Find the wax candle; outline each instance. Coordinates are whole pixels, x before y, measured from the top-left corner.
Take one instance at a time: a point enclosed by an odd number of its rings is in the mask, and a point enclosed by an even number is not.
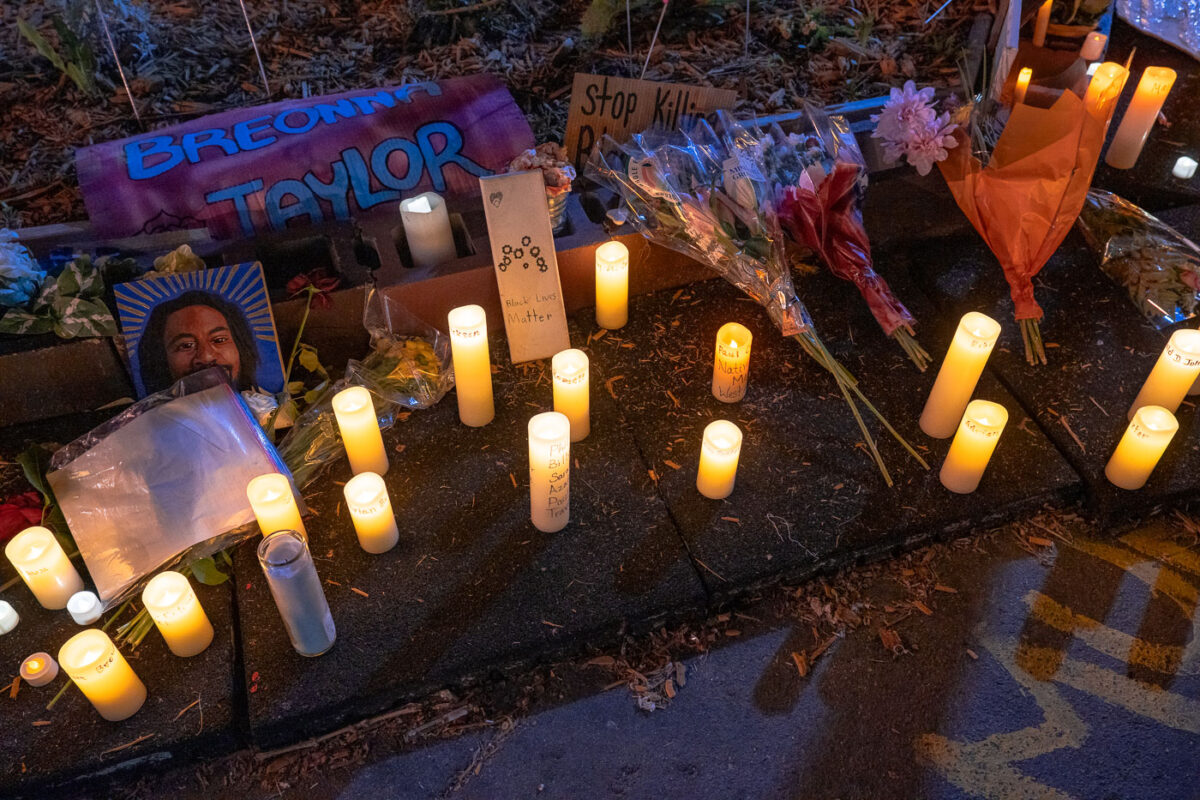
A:
[[[935,438],[947,438],[954,434],[1000,333],[1000,324],[982,313],[969,312],[961,319],[920,418],[920,427],[928,435]]]
[[[97,595],[90,591],[81,591],[72,595],[67,604],[67,610],[76,624],[83,626],[91,625],[102,616],[102,607]]]
[[[1026,67],[1021,69],[1018,75],[1014,89],[1014,102],[1018,104],[1024,102],[1028,87],[1032,77],[1032,68]]]
[[[619,329],[628,322],[628,289],[629,255],[627,247],[620,242],[614,240],[601,245],[597,248],[595,257],[596,279],[596,321],[598,326],[607,329]]]
[[[456,392],[460,419],[463,424],[473,427],[481,427],[491,422],[495,415],[491,367],[487,337],[486,315],[483,308],[477,305],[465,305],[451,310],[448,315],[448,325],[450,333]]]
[[[1106,466],[1105,475],[1110,482],[1123,489],[1136,490],[1143,487],[1178,429],[1178,422],[1170,411],[1159,406],[1147,405],[1137,410]]]
[[[1088,65],[1086,72],[1088,77],[1094,76],[1101,64],[1102,63],[1098,61],[1094,61]]]
[[[36,526],[26,529],[14,536],[5,547],[5,555],[42,606],[51,610],[63,609],[72,595],[84,588],[82,580],[51,531],[44,527]]]
[[[1085,106],[1094,116],[1106,116],[1110,105],[1115,104],[1121,93],[1128,75],[1127,69],[1121,65],[1113,62],[1103,62],[1093,72],[1085,93],[1084,102]]]
[[[143,603],[172,653],[180,657],[192,657],[204,651],[212,642],[214,630],[188,579],[183,574],[173,571],[164,571],[150,580],[142,592]]]
[[[6,634],[14,630],[20,620],[19,615],[12,605],[6,601],[0,600],[0,635]]]
[[[293,648],[300,654],[307,657],[315,657],[327,652],[335,642],[336,630],[322,586],[305,539],[290,531],[278,531],[261,540],[257,552],[260,564]]]
[[[147,696],[146,687],[105,632],[97,629],[88,629],[75,635],[60,648],[58,660],[71,679],[104,719],[114,722],[129,718],[141,708]]]
[[[745,395],[748,383],[749,362],[752,343],[752,334],[747,328],[736,322],[725,323],[719,330],[716,339],[714,367],[712,382],[712,392],[715,398],[724,402],[731,403],[740,401]]]
[[[1181,156],[1176,162],[1172,171],[1173,176],[1185,180],[1191,179],[1196,174],[1198,162],[1193,158],[1186,156]]]
[[[1110,144],[1105,159],[1107,164],[1117,169],[1128,169],[1134,166],[1172,86],[1176,78],[1176,72],[1169,68],[1150,66],[1144,70],[1134,95]]]
[[[1161,406],[1174,413],[1200,374],[1200,330],[1185,329],[1174,332],[1127,413],[1127,418],[1131,419],[1138,408],[1149,405]]]
[[[1052,0],[1046,0],[1039,8],[1035,24],[1034,32],[1032,40],[1033,45],[1040,47],[1044,46],[1051,14],[1052,6]]]
[[[247,496],[258,522],[261,533],[265,536],[279,530],[293,530],[306,537],[306,531],[293,492],[291,483],[287,477],[278,473],[268,473],[254,478],[247,484]]]
[[[717,420],[708,424],[703,433],[700,458],[696,482],[697,489],[704,496],[711,499],[722,499],[727,497],[733,492],[743,436],[741,431],[734,423],[724,420]]]
[[[567,416],[570,423],[570,441],[575,442],[585,439],[590,433],[590,373],[588,356],[583,351],[576,349],[568,349],[555,354],[552,360],[553,390],[553,400],[554,410]]]
[[[1103,33],[1093,31],[1087,35],[1081,48],[1080,53],[1080,57],[1086,61],[1098,61],[1103,55],[1107,40],[1107,36]]]
[[[332,405],[352,471],[356,474],[363,472],[386,474],[389,464],[371,394],[364,386],[351,386],[337,393],[332,400]]]
[[[444,199],[434,192],[427,192],[400,202],[400,207],[402,222],[409,250],[416,268],[432,267],[456,259],[457,253],[447,208]]]
[[[379,554],[386,552],[397,544],[399,536],[397,523],[384,480],[377,473],[365,472],[357,475],[347,482],[343,490],[349,512],[361,547],[368,553]]]
[[[529,448],[531,520],[537,529],[544,532],[556,532],[563,529],[569,521],[570,422],[567,416],[558,412],[545,412],[532,417],[528,424],[528,444]]]
[[[50,655],[44,652],[39,652],[31,655],[24,660],[20,666],[19,672],[22,679],[32,687],[40,687],[52,682],[59,672],[59,665]]]
[[[975,491],[987,466],[1007,422],[1009,412],[1002,406],[993,402],[975,399],[969,403],[942,466],[940,473],[941,484],[953,492],[965,494]]]

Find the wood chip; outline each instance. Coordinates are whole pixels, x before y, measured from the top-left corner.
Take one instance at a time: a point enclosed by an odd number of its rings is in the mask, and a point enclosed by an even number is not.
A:
[[[664,460],[664,464],[669,467],[673,469],[677,470],[681,469],[681,465],[671,460]]]
[[[792,652],[791,657],[794,663],[798,673],[801,678],[806,678],[809,671],[809,666],[806,654],[802,653]]]
[[[39,727],[48,726],[52,724],[50,720],[40,720],[32,722],[32,726]]]
[[[669,699],[673,699],[676,695],[676,691],[673,684],[672,680],[668,679],[664,684],[664,692]]]
[[[979,656],[976,652],[969,648],[966,651],[969,657],[973,660],[978,660]]]
[[[894,654],[899,653],[902,648],[902,643],[898,634],[893,630],[889,628],[879,628],[879,637],[883,646],[890,652]]]
[[[351,587],[349,590],[365,598],[369,598],[369,593],[355,587]]]
[[[614,400],[618,399],[614,389],[615,382],[624,379],[624,375],[618,375],[610,378],[605,381],[605,385],[607,390]]]
[[[11,700],[17,697],[20,687],[21,679],[20,675],[17,675],[14,679],[10,687],[9,695]]]
[[[514,473],[510,472],[510,479],[514,487],[514,488],[518,488],[518,485]]]
[[[200,703],[200,699],[199,697],[191,703],[186,706],[180,711],[176,715],[173,719],[173,721],[177,721],[181,717],[188,711]]]
[[[609,667],[615,665],[615,659],[611,656],[598,656],[587,661],[584,665],[587,666],[594,666]]]
[[[941,584],[935,584],[934,589],[941,592],[948,593],[957,593],[958,590],[952,587]]]
[[[542,620],[542,624],[556,628],[562,628],[563,626],[559,624],[546,620]]]
[[[1059,417],[1059,421],[1071,437],[1080,448],[1082,452],[1086,453],[1086,447],[1080,439],[1071,428],[1067,420],[1066,416]]]
[[[1029,536],[1028,541],[1032,544],[1042,547],[1049,547],[1053,545],[1052,541],[1043,537],[1033,536]]]
[[[933,616],[933,611],[923,602],[919,600],[912,601],[912,605],[920,611],[927,616]]]
[[[720,519],[724,521],[736,523],[740,525],[740,520],[738,517],[724,516]]]
[[[103,751],[102,755],[108,755],[134,746],[155,736],[154,732],[144,735],[124,744]]]

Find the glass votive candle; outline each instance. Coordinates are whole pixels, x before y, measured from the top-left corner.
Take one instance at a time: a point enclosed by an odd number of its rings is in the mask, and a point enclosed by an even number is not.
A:
[[[22,662],[19,672],[22,679],[29,685],[33,687],[45,686],[56,678],[59,672],[59,665],[50,655],[44,652],[39,652],[31,655]]]
[[[165,571],[151,579],[142,592],[142,600],[147,610],[172,653],[180,657],[192,657],[202,652],[213,642],[214,630],[188,579],[181,572]]]
[[[41,605],[48,610],[57,610],[65,608],[71,596],[85,588],[81,577],[50,530],[40,525],[23,530],[11,539],[4,548],[6,556]]]
[[[325,595],[305,538],[295,531],[275,531],[260,542],[257,552],[259,562],[293,648],[301,655],[308,657],[318,656],[326,652],[334,645],[336,630]]]
[[[399,535],[397,523],[384,480],[379,474],[365,471],[351,478],[342,489],[360,546],[368,553],[379,554],[389,551],[397,544]]]
[[[141,708],[147,696],[146,687],[106,633],[97,629],[88,629],[75,635],[60,648],[58,661],[71,679],[104,719],[115,722],[129,718]]]
[[[67,604],[67,610],[76,624],[86,626],[95,622],[102,616],[102,607],[98,597],[92,591],[80,591],[71,596]]]

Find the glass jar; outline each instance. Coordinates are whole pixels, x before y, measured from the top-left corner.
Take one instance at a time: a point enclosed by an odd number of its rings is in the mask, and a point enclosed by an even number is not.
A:
[[[312,657],[322,655],[333,646],[336,636],[335,627],[324,592],[304,536],[293,530],[280,530],[265,536],[258,547],[257,555],[277,607],[294,649],[303,656]]]

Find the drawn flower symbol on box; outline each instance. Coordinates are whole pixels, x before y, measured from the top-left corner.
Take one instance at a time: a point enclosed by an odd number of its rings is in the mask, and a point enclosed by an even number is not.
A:
[[[548,271],[548,265],[544,257],[538,257],[537,262],[540,272],[544,272]]]
[[[510,243],[502,246],[502,252],[506,255],[511,255],[513,252],[513,247]]]
[[[522,237],[521,244],[527,248],[531,243],[531,237],[527,235]]]
[[[513,253],[513,257],[517,259],[522,259],[525,255],[524,248],[516,248]]]
[[[540,247],[538,246],[534,246],[530,248],[530,256],[536,258],[540,258],[541,254]]]
[[[501,261],[498,266],[498,267],[501,272],[505,272],[512,262],[511,256],[506,255]]]

